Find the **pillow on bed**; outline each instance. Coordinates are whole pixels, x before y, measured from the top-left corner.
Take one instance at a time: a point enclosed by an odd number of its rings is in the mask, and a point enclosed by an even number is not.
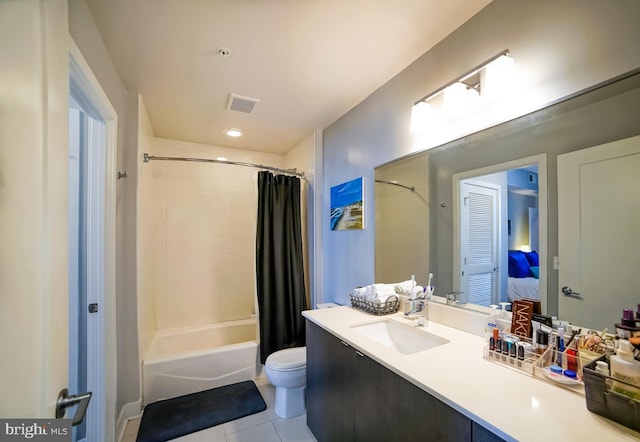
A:
[[[524,252],[516,250],[510,250],[508,253],[508,273],[510,277],[518,278],[522,278],[530,276],[529,263],[526,256]]]
[[[539,266],[539,257],[537,252],[536,251],[533,251],[529,252],[525,252],[525,254],[527,261],[528,261],[530,266]]]
[[[539,266],[529,266],[530,276],[536,279],[539,279]]]

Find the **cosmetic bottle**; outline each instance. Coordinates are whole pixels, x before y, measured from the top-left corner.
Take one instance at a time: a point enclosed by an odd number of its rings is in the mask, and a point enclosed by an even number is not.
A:
[[[538,355],[542,355],[547,350],[549,339],[549,334],[546,332],[542,330],[538,330],[536,334],[536,341],[535,346],[536,352]]]
[[[511,330],[511,319],[509,313],[506,309],[510,303],[506,302],[500,302],[501,309],[497,310],[497,317],[496,321],[499,329],[501,333],[509,333]]]
[[[565,364],[563,364],[563,354],[565,350],[564,343],[564,327],[559,327],[557,331],[556,344],[555,348],[557,356],[557,365],[564,368]]]
[[[636,326],[636,321],[634,317],[634,313],[632,309],[628,309],[624,308],[622,313],[622,317],[620,323],[616,323],[615,326],[617,336],[623,339],[628,339],[636,334],[640,333],[640,328]]]
[[[606,376],[610,375],[609,367],[606,361],[597,361],[596,364],[595,369],[596,373]]]
[[[487,319],[484,326],[484,333],[486,338],[489,339],[493,334],[493,330],[498,327],[497,319],[498,317],[497,305],[490,305],[492,310]]]
[[[625,382],[626,383],[614,382],[612,386],[612,390],[640,401],[640,362],[636,361],[633,356],[633,348],[629,342],[624,339],[620,339],[618,343],[616,354],[610,357],[610,367],[611,377]]]

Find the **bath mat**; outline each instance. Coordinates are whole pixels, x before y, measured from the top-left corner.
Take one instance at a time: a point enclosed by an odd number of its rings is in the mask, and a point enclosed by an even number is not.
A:
[[[258,389],[253,381],[245,381],[204,391],[155,402],[145,407],[137,437],[137,442],[160,442],[176,438],[265,410],[266,405]]]

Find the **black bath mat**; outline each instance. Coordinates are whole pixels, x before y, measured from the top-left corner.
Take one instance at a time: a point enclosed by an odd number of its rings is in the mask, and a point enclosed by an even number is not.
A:
[[[174,398],[155,402],[145,407],[137,437],[137,442],[160,442],[176,438],[265,410],[267,406],[253,381],[242,382]]]

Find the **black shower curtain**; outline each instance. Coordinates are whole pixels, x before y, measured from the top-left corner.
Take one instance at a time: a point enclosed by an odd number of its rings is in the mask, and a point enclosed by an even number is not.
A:
[[[271,172],[261,171],[258,175],[258,214],[256,244],[256,278],[260,328],[260,356],[262,364],[270,354],[280,349],[305,346],[305,333],[304,322],[301,312],[307,308],[304,280],[300,206],[300,178],[283,175],[274,176]]]

